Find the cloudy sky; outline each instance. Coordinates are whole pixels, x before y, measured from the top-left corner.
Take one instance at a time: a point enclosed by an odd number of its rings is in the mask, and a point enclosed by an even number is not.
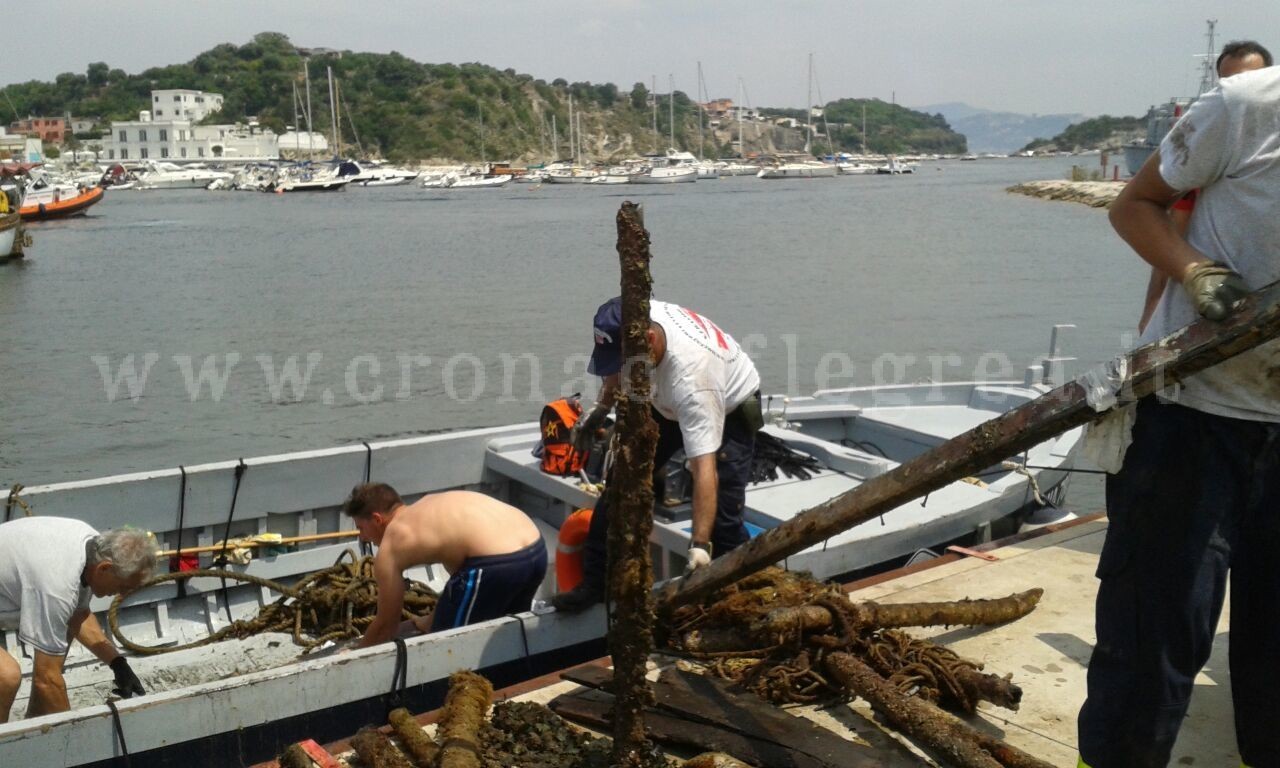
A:
[[[676,88],[695,95],[697,64],[700,60],[710,95],[735,97],[740,76],[753,105],[802,107],[806,96],[807,53],[812,53],[823,99],[872,96],[913,106],[955,101],[986,108],[1027,113],[1141,114],[1151,103],[1195,91],[1198,80],[1196,54],[1206,51],[1205,19],[1218,19],[1218,42],[1249,36],[1280,52],[1280,17],[1275,0],[1071,0],[791,0],[722,2],[718,0],[487,0],[432,2],[428,0],[197,0],[190,2],[48,0],[38,6],[42,24],[28,34],[6,36],[10,52],[0,70],[0,83],[52,78],[61,71],[83,72],[89,62],[102,61],[130,72],[187,60],[220,42],[244,43],[260,31],[285,32],[297,45],[380,52],[395,51],[425,62],[479,62],[551,79],[611,81],[625,88],[655,76],[662,92],[673,74]]]

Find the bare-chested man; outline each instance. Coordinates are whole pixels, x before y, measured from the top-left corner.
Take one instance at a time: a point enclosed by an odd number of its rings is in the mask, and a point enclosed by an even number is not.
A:
[[[408,506],[391,486],[381,483],[367,483],[354,488],[343,509],[353,519],[363,539],[379,546],[373,567],[378,586],[377,614],[358,646],[366,647],[393,639],[399,629],[405,591],[403,572],[412,566],[439,563],[451,574],[433,614],[413,622],[420,631],[439,631],[529,610],[535,593],[547,570],[547,552],[539,529],[522,511],[485,495],[464,490],[428,495]]]

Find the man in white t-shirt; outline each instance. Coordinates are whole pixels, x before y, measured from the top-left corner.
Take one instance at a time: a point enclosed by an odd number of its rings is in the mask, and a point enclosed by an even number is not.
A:
[[[27,717],[66,711],[70,708],[62,668],[72,639],[77,639],[113,671],[119,695],[126,698],[146,693],[127,661],[112,644],[89,609],[90,597],[114,595],[138,587],[155,569],[156,555],[151,535],[141,531],[115,530],[100,534],[81,520],[51,517],[27,517],[0,524],[0,629],[17,629],[18,639],[34,653],[32,684]],[[0,724],[7,721],[21,681],[19,663],[0,645]]]
[[[1280,548],[1280,341],[1273,340],[1138,403],[1133,438],[1118,473],[1107,478],[1108,535],[1098,564],[1097,640],[1088,670],[1088,697],[1079,715],[1080,764],[1092,768],[1166,766],[1197,675],[1209,657],[1229,582],[1231,593],[1230,664],[1237,742],[1245,766],[1280,766],[1280,658],[1280,571],[1274,560]],[[1144,344],[1167,335],[1202,316],[1216,321],[1229,316],[1244,295],[1280,279],[1280,68],[1270,67],[1230,77],[1195,102],[1113,204],[1110,216],[1115,229],[1140,256],[1158,270],[1172,277],[1141,340]],[[1165,209],[1184,192],[1200,189],[1185,240],[1176,233]]]
[[[746,487],[749,481],[756,432],[762,425],[759,390],[760,379],[753,363],[737,342],[713,322],[691,310],[667,302],[651,301],[649,340],[653,368],[651,402],[660,433],[653,466],[658,469],[682,447],[693,482],[692,525],[687,568],[691,571],[745,542],[748,537],[743,521]],[[575,424],[575,436],[594,432],[613,405],[623,365],[621,338],[621,299],[616,297],[599,306],[594,321],[595,343],[588,370],[605,381],[597,406]],[[551,602],[560,611],[578,611],[604,599],[606,572],[607,505],[603,496],[596,504],[583,554],[583,581],[574,590],[556,595]]]

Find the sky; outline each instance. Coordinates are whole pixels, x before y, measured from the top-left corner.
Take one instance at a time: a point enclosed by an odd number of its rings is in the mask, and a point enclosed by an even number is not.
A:
[[[373,52],[397,51],[423,63],[478,62],[551,80],[613,82],[626,89],[639,80],[665,93],[671,76],[677,89],[696,97],[699,61],[710,97],[737,98],[739,77],[752,106],[802,107],[806,99],[808,54],[814,54],[815,103],[843,97],[873,97],[910,106],[956,101],[987,109],[1033,114],[1137,115],[1169,97],[1195,93],[1199,80],[1197,55],[1207,51],[1205,19],[1217,19],[1217,41],[1252,37],[1280,54],[1280,17],[1274,0],[1187,2],[1183,0],[790,0],[722,2],[718,0],[478,0],[467,2],[391,0],[199,0],[183,3],[137,0],[41,2],[42,32],[8,37],[9,54],[0,68],[0,83],[53,79],[59,72],[84,72],[89,62],[102,61],[133,74],[149,67],[184,62],[219,43],[243,44],[262,31],[284,32],[296,45]]]

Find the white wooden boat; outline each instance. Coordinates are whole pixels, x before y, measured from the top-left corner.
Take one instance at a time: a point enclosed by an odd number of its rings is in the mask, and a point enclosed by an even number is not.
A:
[[[392,484],[410,501],[424,493],[461,488],[483,491],[521,507],[539,523],[554,555],[555,530],[573,510],[593,505],[594,497],[573,480],[543,474],[531,452],[540,437],[537,422],[243,460],[240,482],[235,461],[28,488],[21,493],[34,514],[80,518],[101,529],[126,524],[154,531],[162,547],[209,545],[222,538],[271,532],[292,536],[351,530],[338,508],[351,487],[367,478]],[[381,710],[398,661],[395,645],[300,660],[286,635],[264,636],[132,661],[150,694],[116,704],[134,766],[193,761],[203,764],[236,764],[271,757],[283,743],[305,736],[322,740],[350,732],[353,720]],[[806,397],[766,398],[766,432],[818,460],[823,467],[808,481],[783,477],[748,487],[745,518],[753,533],[772,527],[1048,390],[1046,379],[1059,379],[1063,357],[1053,356],[1053,365],[1031,366],[1025,382],[919,384],[827,390]],[[972,482],[958,482],[789,558],[786,565],[826,578],[881,563],[899,562],[922,548],[1011,530],[1040,495],[1060,504],[1080,434],[1077,429],[1038,445],[1014,461],[1028,469],[993,468]],[[444,678],[460,667],[484,669],[499,685],[600,652],[606,615],[601,605],[581,614],[527,613],[406,641],[406,700],[423,709],[440,703]],[[72,711],[0,725],[0,765],[76,766],[109,764],[123,755],[110,708],[103,705],[111,673],[75,644],[66,671]],[[211,578],[189,582],[184,596],[168,583],[129,596],[119,614],[123,632],[137,643],[164,645],[196,640],[236,619],[250,617],[277,596],[263,588]],[[230,569],[286,582],[330,564],[354,543],[313,542]],[[682,573],[690,526],[690,505],[681,502],[656,509],[653,541],[655,576],[666,580]],[[30,676],[30,654],[11,632],[2,632],[0,640]],[[407,575],[440,587],[447,575],[439,567],[415,569]],[[23,713],[29,684],[24,681],[13,713]],[[555,591],[553,567],[539,593],[544,598]],[[91,609],[102,614],[110,600],[94,599]]]

